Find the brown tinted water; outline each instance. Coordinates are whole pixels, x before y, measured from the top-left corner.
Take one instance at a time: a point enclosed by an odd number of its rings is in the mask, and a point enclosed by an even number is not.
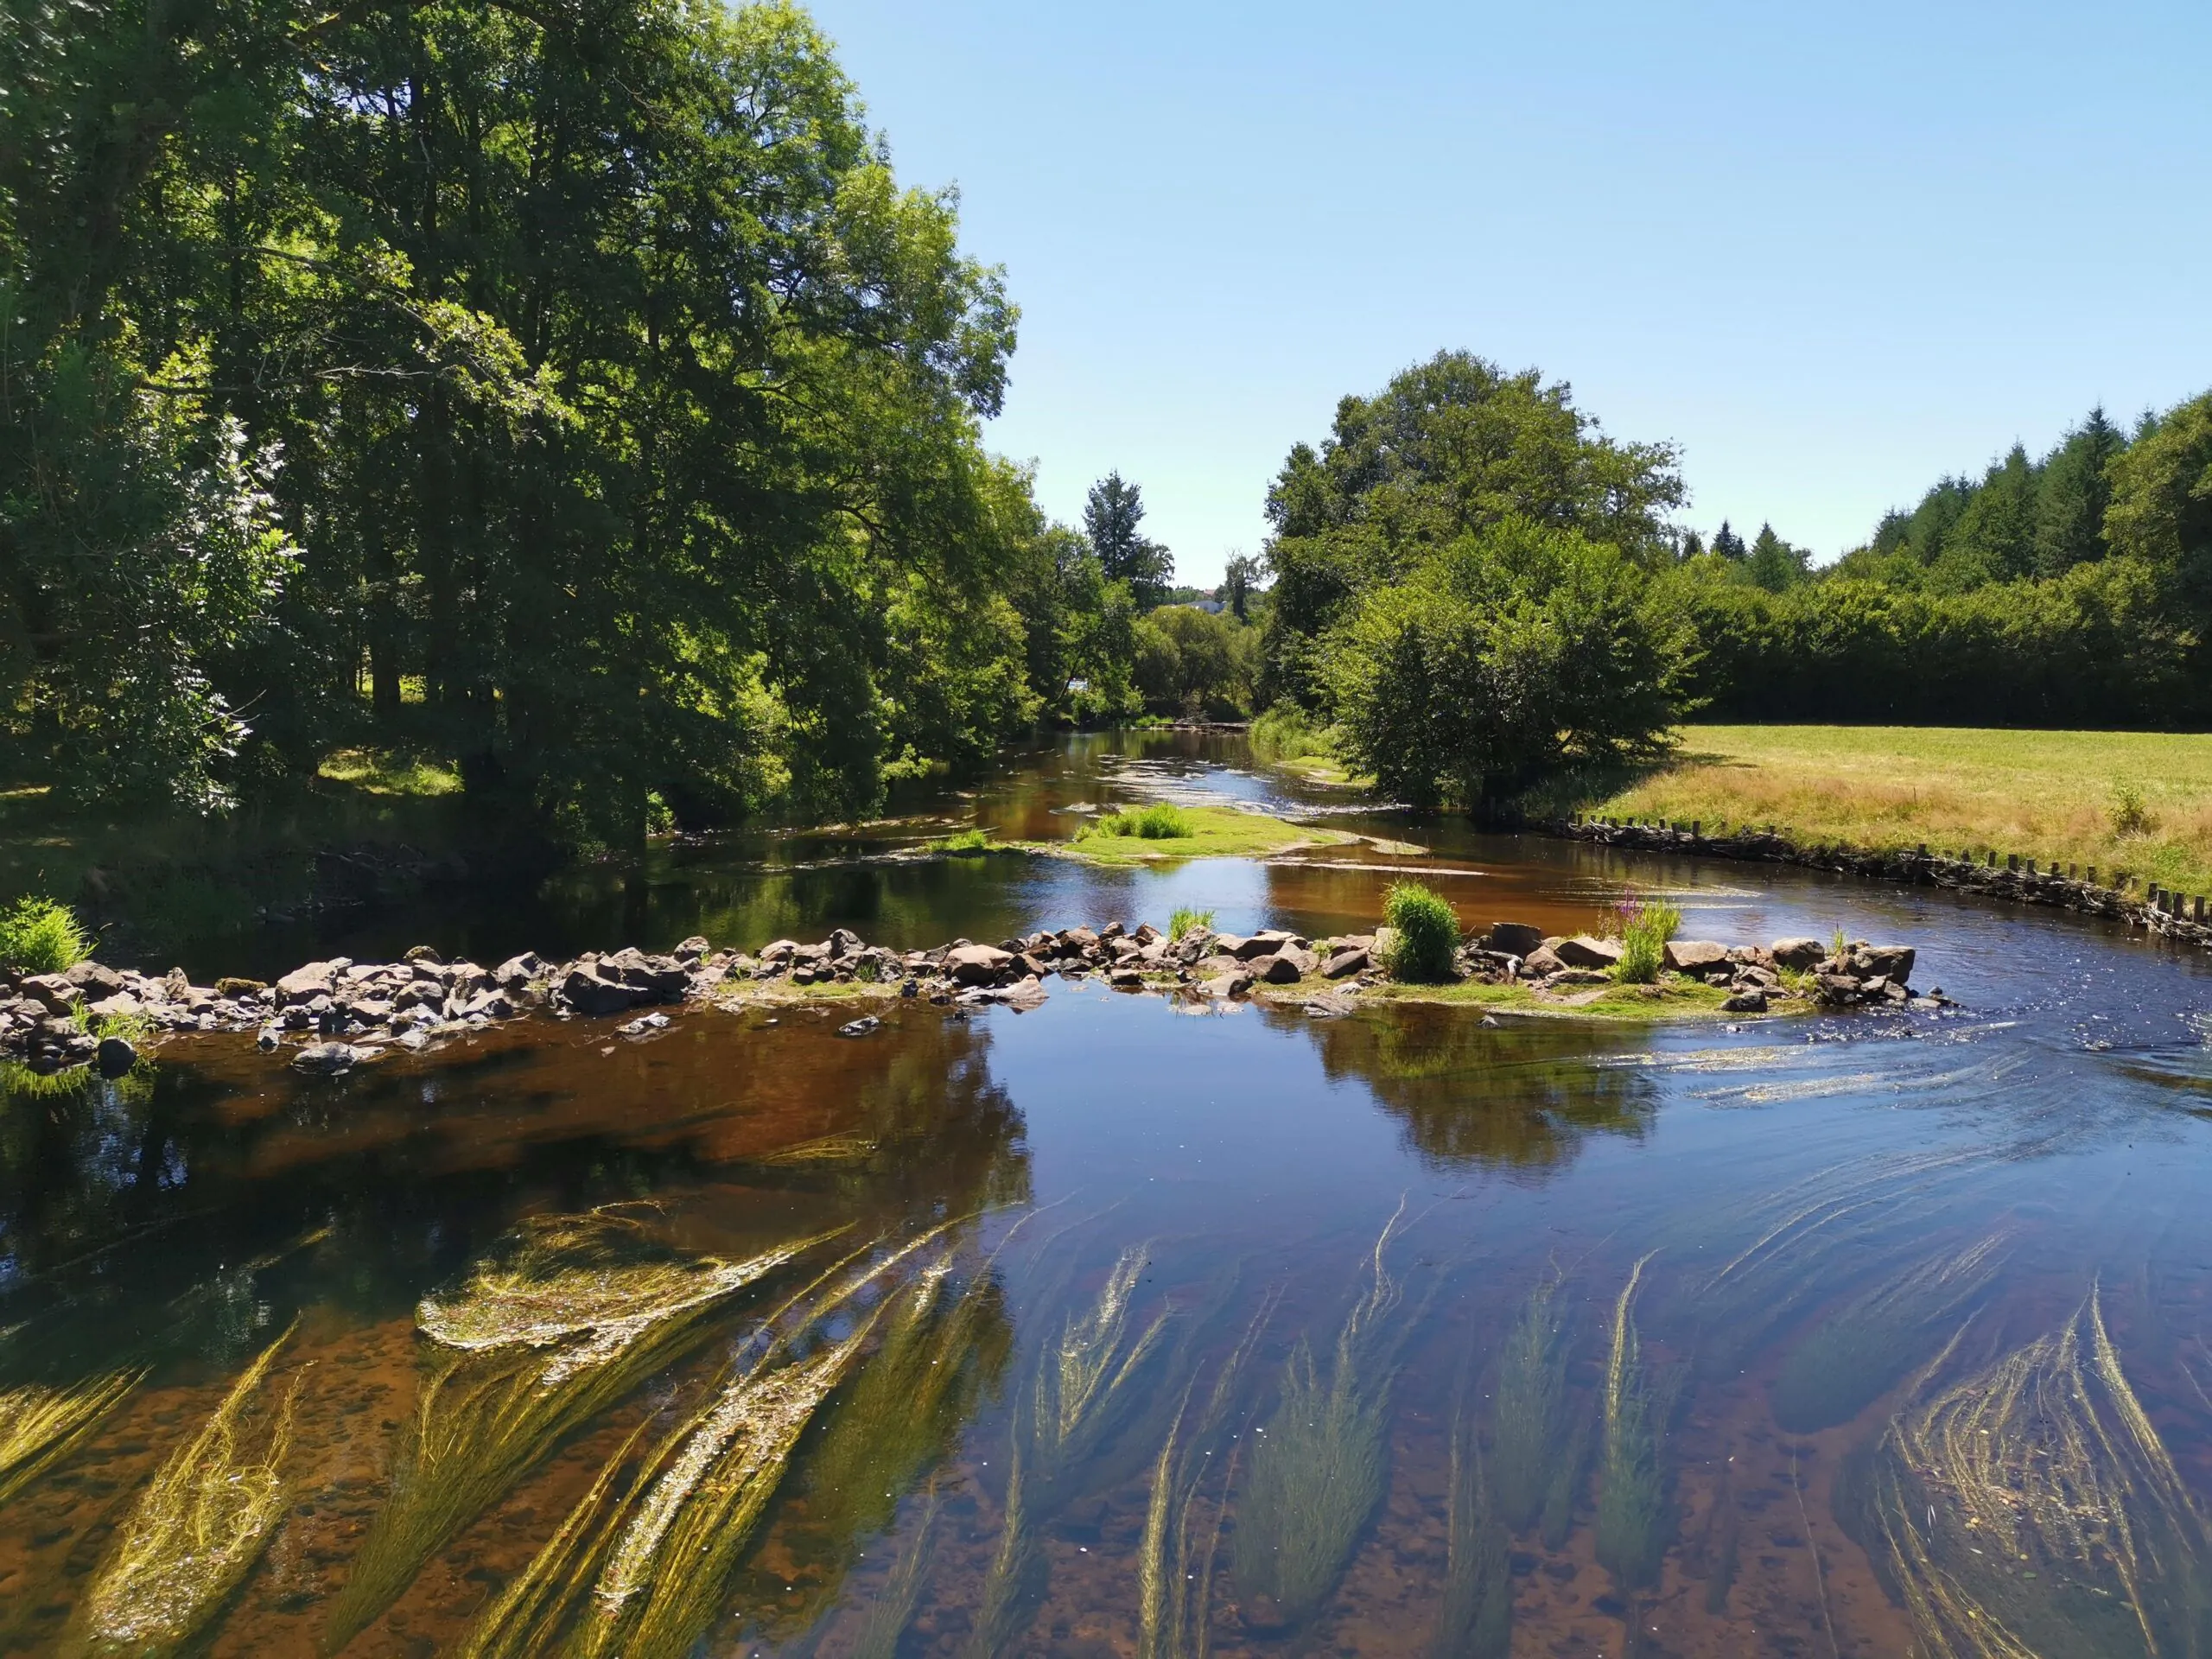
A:
[[[687,1012],[644,1041],[594,1021],[516,1026],[334,1080],[299,1079],[232,1038],[177,1043],[124,1083],[14,1095],[0,1109],[0,1382],[19,1427],[25,1389],[143,1377],[0,1508],[0,1647],[82,1651],[102,1586],[125,1583],[143,1616],[113,1651],[161,1652],[195,1618],[216,1654],[547,1652],[874,1655],[2199,1653],[2212,1646],[2201,1507],[2212,1495],[2212,1357],[2204,1347],[2212,1230],[2212,978],[2196,961],[2072,919],[1784,872],[1630,860],[1384,817],[1471,920],[1581,921],[1628,881],[1677,896],[1691,935],[1745,941],[1805,931],[1910,939],[1962,1011],[1643,1032],[1407,1007],[1327,1019],[1274,1008],[1207,1014],[1071,984],[1030,1014],[898,1007],[872,1037],[840,1039],[830,1014]],[[847,923],[890,944],[1212,906],[1226,927],[1371,923],[1386,879],[1365,855],[1121,874],[1003,861],[802,870],[725,848],[723,863],[652,867],[657,925],[746,943]],[[1035,819],[1080,801],[1212,787],[1295,803],[1215,739],[1209,752],[1054,752],[985,791],[972,810]],[[236,1460],[272,1462],[283,1484],[274,1518],[164,1544],[161,1471],[289,1329],[237,1414]],[[700,1302],[697,1274],[844,1229],[803,1257]],[[796,1331],[816,1301],[918,1238],[833,1313]],[[543,1594],[484,1646],[486,1613],[522,1586]],[[775,1412],[804,1367],[825,1392],[812,1410]],[[562,925],[593,938],[595,898]]]

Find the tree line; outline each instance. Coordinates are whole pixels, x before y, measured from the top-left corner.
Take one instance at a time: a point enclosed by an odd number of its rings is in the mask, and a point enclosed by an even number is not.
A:
[[[1510,815],[1534,785],[1577,767],[1605,766],[1659,753],[1682,717],[2168,728],[2201,724],[2212,709],[2212,393],[2145,420],[2125,437],[2097,412],[2037,462],[2017,448],[1978,481],[1944,480],[1914,511],[1887,515],[1867,545],[1824,569],[1765,525],[1751,543],[1726,524],[1708,544],[1674,520],[1685,493],[1672,447],[1613,441],[1561,384],[1446,352],[1397,376],[1378,394],[1342,399],[1326,438],[1293,448],[1268,498],[1274,589],[1262,640],[1259,695],[1331,729],[1344,757],[1400,798]]]
[[[1193,677],[1159,647],[1179,626],[1147,624],[1173,579],[1171,556],[1143,537],[1141,493],[1116,476],[1094,489],[1084,531],[1050,522],[1025,470],[985,450],[980,423],[1001,408],[1019,316],[999,274],[960,252],[953,195],[902,188],[827,43],[798,8],[678,0],[382,3],[0,0],[0,725],[10,772],[79,804],[162,803],[209,813],[295,787],[337,746],[409,746],[452,760],[480,816],[542,840],[634,842],[656,798],[687,822],[866,813],[900,773],[974,761],[1040,721],[1123,718],[1189,696]]]

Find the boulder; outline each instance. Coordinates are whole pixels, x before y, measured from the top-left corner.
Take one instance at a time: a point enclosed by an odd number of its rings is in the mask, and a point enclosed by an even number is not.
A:
[[[1548,947],[1558,960],[1569,968],[1604,970],[1616,967],[1620,960],[1621,946],[1618,940],[1599,939],[1587,934],[1561,940]]]
[[[71,968],[61,976],[69,983],[80,988],[89,999],[96,1000],[114,995],[124,989],[123,976],[116,970],[92,960],[86,960]]]
[[[1524,924],[1508,922],[1494,923],[1483,942],[1484,948],[1495,952],[1526,958],[1544,944],[1546,936],[1536,927]]]
[[[291,1064],[295,1069],[315,1075],[334,1075],[347,1071],[368,1057],[365,1051],[343,1042],[327,1042],[304,1046],[293,1058]]]
[[[1524,977],[1541,978],[1565,971],[1566,964],[1553,948],[1546,944],[1541,944],[1522,960],[1522,973]]]
[[[214,988],[219,995],[234,997],[253,995],[268,988],[266,982],[253,979],[233,976],[226,976],[216,979]]]
[[[127,1017],[142,1013],[143,1005],[137,997],[126,992],[118,991],[113,995],[105,996],[90,1006],[88,1013],[105,1018]]]
[[[845,1038],[859,1038],[867,1036],[880,1029],[881,1023],[880,1017],[874,1015],[865,1015],[838,1027],[837,1035]]]
[[[111,1079],[120,1078],[127,1073],[137,1061],[137,1054],[132,1045],[121,1038],[109,1037],[100,1040],[94,1056],[94,1066],[102,1077]]]
[[[1255,981],[1270,984],[1294,984],[1302,976],[1298,963],[1291,953],[1275,953],[1250,960],[1246,965]]]
[[[1834,1005],[1847,1005],[1859,1001],[1862,988],[1860,981],[1852,976],[1834,973],[1815,973],[1815,995],[1817,1001]]]
[[[621,982],[657,995],[666,996],[679,994],[689,985],[689,969],[671,957],[647,956],[632,946],[601,959],[596,971],[601,979],[619,979]]]
[[[680,960],[696,961],[705,957],[711,948],[710,941],[703,936],[693,935],[676,945],[673,954]]]
[[[1741,1014],[1763,1014],[1768,1011],[1768,1000],[1764,989],[1750,988],[1737,992],[1727,999],[1722,1006],[1724,1012]]]
[[[572,969],[561,983],[561,993],[572,1008],[582,1014],[594,1016],[620,1012],[645,1000],[650,993],[620,980],[607,978],[590,966],[581,964]]]
[[[858,953],[863,947],[863,942],[857,934],[848,929],[835,929],[825,942],[830,960],[835,961]]]
[[[1868,945],[1853,952],[1854,968],[1862,961],[1869,976],[1878,975],[1903,985],[1909,984],[1916,960],[1916,950],[1910,945]]]
[[[306,964],[284,976],[276,984],[278,1007],[308,1003],[316,995],[328,995],[334,988],[334,970],[331,963],[320,962]]]
[[[423,963],[435,967],[442,964],[442,958],[440,953],[428,944],[418,944],[407,950],[404,954],[404,960],[410,963]]]
[[[1146,985],[1146,977],[1142,971],[1135,968],[1116,969],[1110,974],[1109,982],[1116,990],[1142,990]]]
[[[503,962],[491,971],[491,979],[493,983],[507,990],[518,989],[549,974],[549,965],[533,951],[524,951]]]
[[[1079,952],[1096,947],[1100,942],[1098,933],[1087,927],[1078,926],[1064,930],[1057,938],[1065,950]]]
[[[1014,965],[1015,958],[1012,953],[987,945],[967,944],[948,951],[944,964],[946,976],[963,987],[995,984]]]
[[[1809,938],[1787,938],[1776,940],[1770,948],[1770,959],[1778,967],[1800,971],[1810,970],[1827,955],[1827,946],[1820,940]]]
[[[82,993],[60,975],[34,975],[24,977],[20,987],[22,1000],[35,1001],[46,1014],[66,1014],[73,1009]]]
[[[1332,979],[1338,979],[1365,971],[1372,964],[1370,950],[1363,948],[1351,948],[1340,950],[1329,957],[1320,969],[1325,976]]]
[[[1240,998],[1248,995],[1254,982],[1250,973],[1239,970],[1213,976],[1200,982],[1199,989],[1203,995],[1214,999]]]
[[[627,1038],[640,1038],[665,1028],[671,1023],[668,1014],[654,1012],[628,1021],[617,1028],[617,1034]]]
[[[1302,947],[1304,941],[1294,934],[1280,930],[1268,930],[1238,941],[1234,949],[1227,950],[1227,953],[1247,962],[1254,962],[1262,957],[1274,955],[1289,946]]]
[[[793,957],[798,948],[796,942],[787,939],[779,939],[764,946],[760,954],[760,962],[766,964],[779,964],[787,963]]]
[[[1703,941],[1675,941],[1669,943],[1665,950],[1665,965],[1677,971],[1701,976],[1715,969],[1727,967],[1729,961],[1727,948],[1716,943]]]

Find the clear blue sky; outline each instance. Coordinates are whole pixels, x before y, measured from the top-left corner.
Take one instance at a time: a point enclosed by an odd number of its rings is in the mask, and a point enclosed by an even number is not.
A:
[[[1565,379],[1614,435],[1680,443],[1695,526],[1761,522],[1827,559],[1946,472],[1980,468],[2018,438],[2038,452],[2100,399],[2117,418],[2212,387],[2212,3],[1743,4],[1157,3],[1076,6],[1041,0],[818,0],[815,6],[908,184],[959,187],[967,251],[1003,266],[1024,315],[1007,411],[990,431],[994,448],[1036,461],[1045,506],[1073,521],[1089,481],[1114,467],[1142,486],[1153,534],[1173,546],[1185,579],[1212,582],[1228,550],[1258,550],[1264,489],[1293,441],[1324,435],[1335,401],[1447,346]]]

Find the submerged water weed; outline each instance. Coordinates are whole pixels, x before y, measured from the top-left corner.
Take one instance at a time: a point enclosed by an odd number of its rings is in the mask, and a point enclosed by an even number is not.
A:
[[[1194,930],[1212,928],[1217,912],[1212,909],[1199,909],[1189,906],[1177,906],[1172,911],[1168,932],[1171,941],[1179,941]]]
[[[1660,1454],[1663,1413],[1643,1362],[1632,1306],[1649,1255],[1637,1262],[1616,1304],[1604,1388],[1600,1484],[1596,1524],[1595,1554],[1624,1592],[1655,1585],[1669,1539],[1669,1507]]]
[[[524,1227],[509,1256],[480,1264],[463,1292],[448,1301],[427,1298],[418,1309],[418,1328],[429,1344],[429,1369],[397,1465],[391,1497],[371,1527],[333,1608],[323,1649],[334,1654],[376,1618],[454,1533],[497,1500],[560,1441],[705,1337],[709,1318],[741,1291],[825,1241],[827,1236],[795,1241],[741,1261],[685,1257],[657,1246],[632,1218],[598,1213],[539,1218]]]
[[[2000,1240],[1993,1236],[1954,1255],[1913,1265],[1815,1323],[1786,1357],[1773,1384],[1771,1398],[1777,1423],[1791,1433],[1810,1433],[1850,1421],[1902,1378],[1916,1360],[1940,1344],[1939,1327],[1990,1281]]]
[[[1236,1506],[1235,1567],[1248,1596],[1248,1621],[1260,1628],[1300,1625],[1314,1614],[1335,1587],[1384,1491],[1390,1367],[1401,1334],[1386,1323],[1402,1301],[1402,1290],[1385,1268],[1385,1252],[1402,1213],[1402,1205],[1373,1247],[1370,1281],[1340,1331],[1325,1379],[1304,1339],[1294,1348],[1283,1380],[1280,1408],[1255,1441],[1247,1479]]]
[[[1463,1410],[1455,1421],[1451,1451],[1446,1585],[1431,1649],[1436,1659],[1505,1659],[1510,1649],[1513,1603],[1510,1567],[1510,1534],[1496,1509],[1470,1415]]]
[[[301,1372],[296,1374],[274,1414],[257,1454],[240,1452],[245,1414],[290,1332],[284,1332],[246,1370],[198,1435],[168,1458],[136,1503],[83,1595],[63,1645],[77,1655],[127,1655],[143,1659],[186,1650],[204,1635],[263,1554],[285,1509],[283,1471]]]
[[[1624,983],[1656,983],[1664,965],[1666,948],[1681,925],[1681,914],[1678,907],[1664,901],[1641,904],[1634,916],[1625,921],[1621,936],[1621,955],[1614,976]]]
[[[1228,1491],[1234,1479],[1236,1444],[1224,1438],[1244,1369],[1279,1300],[1279,1293],[1267,1295],[1240,1341],[1219,1365],[1205,1402],[1194,1417],[1189,1411],[1197,1378],[1187,1387],[1153,1470],[1147,1518],[1140,1545],[1140,1659],[1204,1659],[1210,1647],[1211,1587]],[[1211,1501],[1211,1525],[1199,1536],[1198,1506]],[[1210,1479],[1218,1459],[1219,1475]]]
[[[2205,1522],[2123,1372],[2094,1291],[2063,1328],[2006,1354],[1989,1368],[1901,1410],[1876,1448],[1871,1478],[1876,1556],[1898,1588],[1925,1653],[1936,1659],[2034,1655],[2039,1659],[2113,1659],[2203,1654],[2212,1642]],[[1957,1339],[1923,1377],[1942,1370]]]
[[[1410,982],[1437,982],[1453,978],[1460,938],[1457,917],[1448,902],[1427,887],[1415,882],[1395,882],[1387,892],[1384,909],[1385,923],[1393,931],[1388,966],[1394,977]]]
[[[144,1377],[143,1370],[109,1372],[67,1386],[26,1384],[0,1392],[0,1509],[86,1442]]]
[[[911,1539],[899,1552],[885,1585],[869,1599],[849,1652],[849,1659],[895,1659],[899,1641],[911,1620],[934,1552],[934,1528],[938,1501],[932,1484],[913,1523]]]
[[[1551,1274],[1534,1287],[1505,1343],[1499,1370],[1491,1421],[1487,1490],[1498,1516],[1514,1534],[1525,1534],[1540,1518],[1567,1448],[1568,1427],[1567,1379],[1567,1349],[1564,1321],[1554,1304],[1560,1280]]]

